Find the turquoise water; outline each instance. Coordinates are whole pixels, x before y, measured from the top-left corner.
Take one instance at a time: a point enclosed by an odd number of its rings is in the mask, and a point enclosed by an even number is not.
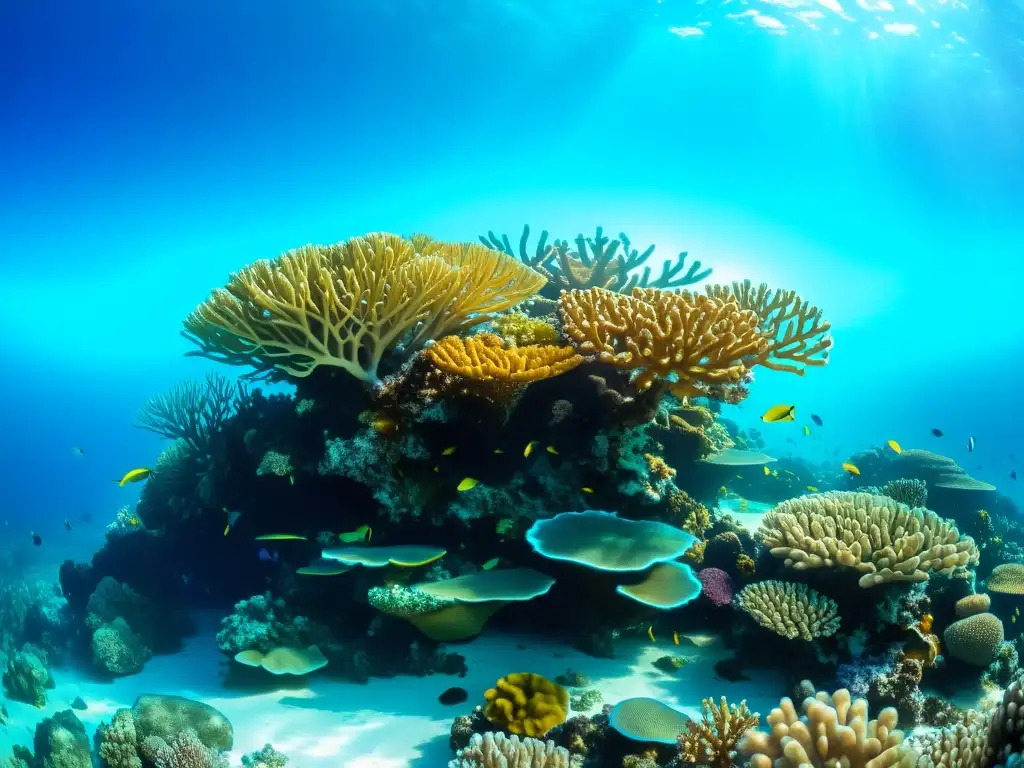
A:
[[[890,441],[947,455],[1019,507],[1024,409],[1017,394],[1024,352],[1019,295],[1024,273],[1024,7],[1017,1],[907,0],[494,0],[196,4],[107,2],[71,5],[44,1],[0,8],[0,325],[2,424],[3,549],[11,567],[48,576],[65,558],[85,562],[103,542],[103,528],[123,505],[136,503],[140,486],[115,484],[129,468],[152,465],[164,442],[131,424],[145,399],[186,378],[239,371],[183,354],[193,347],[179,335],[183,318],[233,271],[307,243],[331,243],[375,231],[426,232],[440,239],[475,242],[490,230],[516,239],[524,223],[562,238],[626,232],[638,248],[657,245],[653,264],[684,250],[712,269],[715,282],[749,279],[792,288],[824,310],[836,344],[828,366],[800,378],[758,370],[749,399],[728,414],[741,428],[762,428],[766,452],[838,469],[840,461]],[[759,417],[777,402],[797,405],[798,421],[767,430]],[[826,425],[801,433],[812,412]]]

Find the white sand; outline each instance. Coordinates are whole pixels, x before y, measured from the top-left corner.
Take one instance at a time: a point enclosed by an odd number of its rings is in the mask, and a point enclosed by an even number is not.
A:
[[[454,716],[469,712],[498,677],[514,671],[536,672],[552,678],[570,668],[590,676],[608,704],[633,696],[652,696],[697,717],[701,698],[725,696],[733,703],[745,698],[752,710],[766,714],[786,692],[780,677],[757,674],[757,681],[730,682],[714,679],[714,662],[731,655],[722,647],[673,646],[670,638],[657,642],[618,641],[616,659],[594,659],[562,644],[533,637],[518,637],[490,632],[469,643],[450,647],[465,656],[470,672],[463,678],[441,675],[372,680],[364,685],[342,682],[319,675],[311,676],[305,688],[278,689],[268,674],[267,692],[256,694],[225,689],[221,684],[223,657],[216,648],[210,623],[205,632],[190,639],[182,653],[152,658],[141,674],[107,683],[90,680],[74,670],[52,669],[57,688],[48,692],[48,706],[43,710],[8,700],[10,723],[0,731],[0,757],[9,754],[13,743],[30,745],[36,722],[68,706],[77,695],[83,697],[89,709],[76,713],[91,733],[119,707],[128,707],[142,693],[176,694],[203,701],[222,711],[234,725],[235,748],[230,757],[233,765],[239,765],[241,755],[269,743],[292,758],[288,768],[444,768],[450,758],[447,736]],[[692,662],[673,676],[652,667],[654,659],[666,654],[687,656]],[[436,699],[449,686],[462,686],[469,692],[469,702],[445,708]]]

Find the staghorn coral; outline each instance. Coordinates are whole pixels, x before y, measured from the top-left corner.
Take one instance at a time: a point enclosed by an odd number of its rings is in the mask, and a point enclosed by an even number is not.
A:
[[[233,275],[225,288],[217,289],[186,318],[184,335],[200,347],[192,353],[230,364],[253,366],[259,372],[277,371],[302,378],[321,365],[335,366],[364,381],[376,384],[378,367],[386,351],[401,343],[413,346],[487,321],[491,314],[509,309],[538,291],[547,279],[517,260],[478,245],[436,242],[422,235],[407,239],[391,234],[375,233],[330,246],[304,246],[271,260],[255,262]]]
[[[707,295],[721,301],[734,301],[740,308],[756,314],[761,332],[768,343],[761,349],[752,364],[760,364],[770,369],[804,375],[807,366],[822,366],[827,363],[832,341],[828,333],[832,326],[822,318],[821,310],[812,306],[791,290],[773,290],[763,283],[755,288],[750,280],[724,285],[706,286]]]
[[[948,626],[943,633],[943,640],[946,648],[951,656],[972,665],[986,667],[995,660],[996,653],[1004,639],[1004,628],[1000,618],[990,613],[980,613],[959,620]]]
[[[785,558],[785,564],[797,570],[840,567],[850,568],[862,574],[858,584],[865,588],[896,581],[925,582],[932,573],[948,575],[958,568],[978,563],[979,553],[972,538],[960,535],[958,529],[929,510],[909,508],[887,497],[854,492],[832,492],[805,496],[785,501],[764,517],[758,535],[773,556]]]
[[[567,749],[558,746],[552,741],[543,741],[528,737],[520,739],[517,735],[506,736],[502,733],[488,732],[483,734],[474,734],[470,739],[468,746],[458,751],[454,760],[448,763],[449,768],[577,768],[582,762],[581,758],[571,756]]]
[[[510,341],[517,346],[552,344],[557,344],[560,339],[559,332],[552,323],[545,319],[532,317],[522,312],[514,311],[499,316],[492,320],[491,325],[497,334]]]
[[[744,700],[738,705],[728,705],[726,698],[722,697],[717,705],[710,699],[702,699],[702,721],[690,720],[687,724],[687,732],[679,736],[682,762],[710,766],[714,768],[733,768],[735,748],[741,737],[751,728],[756,727],[759,721],[759,714],[750,713]]]
[[[476,380],[487,381],[491,380],[527,383],[553,377],[573,369],[583,362],[583,358],[571,347],[551,345],[509,346],[498,336],[486,332],[466,338],[455,336],[445,337],[426,350],[426,354],[436,367],[448,373]]]
[[[750,759],[750,768],[889,768],[893,766],[912,768],[918,755],[905,744],[903,731],[895,729],[899,719],[896,710],[891,708],[881,710],[877,719],[868,721],[868,705],[865,699],[852,700],[848,690],[841,689],[830,695],[821,691],[803,701],[803,716],[799,715],[791,699],[783,697],[778,708],[772,710],[766,719],[771,730],[766,733],[759,730],[749,730],[736,746],[739,754]]]
[[[702,386],[739,382],[747,372],[746,359],[757,356],[768,348],[768,341],[760,335],[755,314],[741,309],[735,302],[718,300],[700,295],[670,293],[653,289],[634,289],[630,297],[599,288],[563,292],[559,301],[563,332],[583,354],[596,356],[601,362],[623,369],[637,371],[632,383],[640,391],[648,390],[658,380],[678,379],[672,391],[682,394],[699,393]]]
[[[762,626],[788,639],[799,638],[806,641],[833,635],[839,628],[838,606],[833,600],[814,591],[803,584],[777,581],[763,581],[746,586],[736,596],[736,604]]]
[[[207,456],[211,455],[210,440],[221,428],[226,419],[235,414],[249,396],[248,390],[242,383],[231,380],[215,372],[210,372],[203,383],[191,380],[183,382],[166,392],[149,398],[142,407],[134,423],[136,427],[150,431],[172,440],[181,440],[194,452]]]
[[[554,727],[565,721],[569,706],[569,695],[563,687],[537,674],[531,673],[513,673],[498,679],[495,687],[485,691],[484,697],[487,702],[483,712],[489,721],[513,734],[524,734],[531,737],[542,736]]]

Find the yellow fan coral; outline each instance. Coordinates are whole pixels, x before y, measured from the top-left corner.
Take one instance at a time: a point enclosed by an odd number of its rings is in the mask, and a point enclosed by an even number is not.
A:
[[[552,728],[565,721],[569,706],[569,694],[563,687],[537,674],[531,673],[513,673],[498,679],[495,688],[488,689],[483,696],[487,702],[483,712],[489,721],[514,734],[523,734],[533,737],[543,736]]]
[[[446,372],[481,381],[506,381],[526,383],[548,378],[567,372],[582,363],[584,358],[571,347],[547,345],[540,346],[506,347],[502,339],[494,334],[483,333],[471,337],[447,336],[431,346],[426,353],[436,367]]]
[[[508,309],[543,287],[546,278],[512,258],[478,245],[438,243],[422,235],[407,240],[395,235],[376,233],[334,245],[302,247],[272,260],[255,262],[233,275],[225,288],[217,289],[185,319],[185,335],[200,347],[196,354],[232,364],[252,366],[261,371],[276,369],[297,377],[307,376],[319,365],[337,366],[363,381],[376,382],[379,362],[386,351],[401,341],[416,345],[443,334],[461,330],[486,321],[490,314]]]
[[[736,302],[699,295],[635,288],[630,297],[598,288],[562,292],[559,302],[564,333],[583,354],[596,356],[600,361],[623,369],[639,371],[633,383],[642,392],[659,379],[679,378],[677,390],[682,394],[699,391],[700,385],[738,382],[747,372],[745,360],[768,350],[769,341],[760,334],[757,314],[740,308]]]

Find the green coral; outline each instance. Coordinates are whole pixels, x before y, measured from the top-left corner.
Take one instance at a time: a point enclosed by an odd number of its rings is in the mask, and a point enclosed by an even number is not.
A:
[[[232,614],[221,620],[221,629],[216,636],[218,648],[232,656],[244,650],[257,650],[264,653],[281,646],[303,647],[308,644],[309,620],[304,617],[291,615],[284,600],[275,598],[268,592],[236,603]]]
[[[570,702],[571,709],[578,712],[590,710],[603,701],[603,696],[599,690],[595,689],[588,689],[581,692],[577,695],[571,697]]]
[[[241,760],[244,768],[282,768],[288,762],[289,758],[276,750],[268,743],[262,749],[243,756]]]
[[[295,410],[297,415],[302,416],[307,415],[308,413],[312,412],[315,406],[315,400],[311,398],[305,398],[300,400],[296,403]]]
[[[142,762],[137,752],[138,742],[134,719],[130,709],[119,709],[109,723],[101,724],[97,730],[96,739],[99,755],[103,764],[109,768],[142,768]]]
[[[525,346],[547,344],[559,344],[561,338],[559,332],[552,323],[540,318],[535,318],[518,311],[513,311],[496,318],[491,323],[496,333],[510,340],[517,346]]]
[[[280,477],[284,477],[290,475],[294,469],[290,461],[290,456],[273,450],[268,450],[264,455],[257,469],[257,476],[271,475]]]
[[[50,674],[43,661],[33,654],[23,650],[13,654],[8,661],[7,666],[2,678],[4,691],[9,698],[41,708],[46,705],[46,699],[45,688],[52,687]]]
[[[118,617],[113,621],[102,626],[93,633],[91,644],[94,665],[113,676],[124,676],[138,673],[153,654],[142,640],[122,618]]]

